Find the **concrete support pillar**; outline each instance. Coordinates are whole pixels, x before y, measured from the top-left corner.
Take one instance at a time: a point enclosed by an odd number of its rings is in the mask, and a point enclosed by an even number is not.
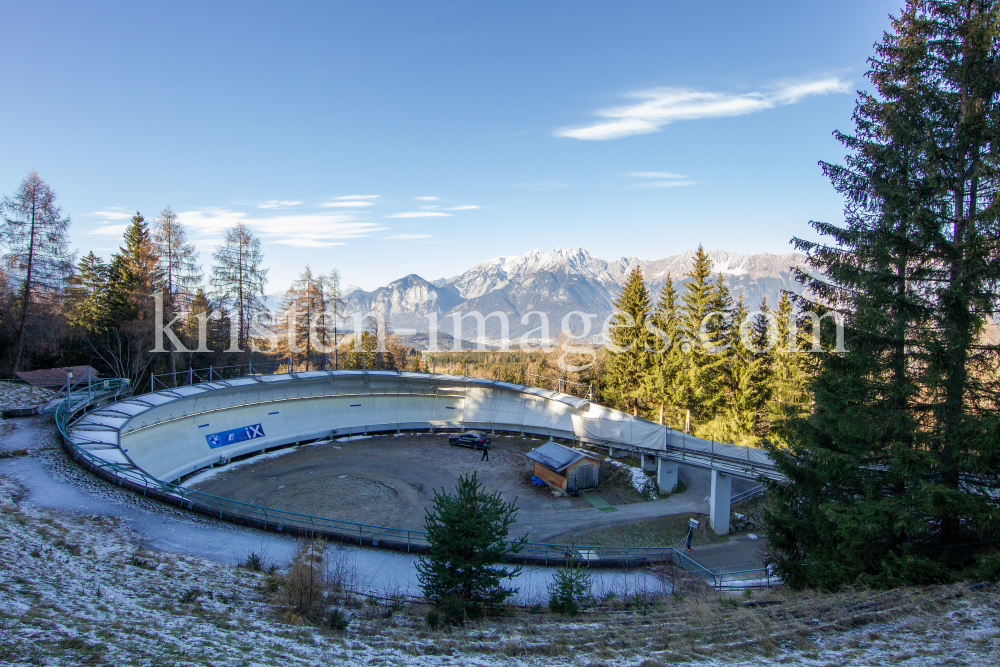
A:
[[[651,455],[642,454],[642,467],[643,471],[648,472],[656,472],[657,468],[657,460],[655,456]]]
[[[672,493],[676,490],[678,483],[678,476],[679,464],[670,462],[663,459],[657,459],[657,481],[659,492],[662,494]]]
[[[731,487],[732,477],[713,469],[711,475],[710,510],[709,514],[711,527],[717,535],[724,535],[729,533],[731,506]]]

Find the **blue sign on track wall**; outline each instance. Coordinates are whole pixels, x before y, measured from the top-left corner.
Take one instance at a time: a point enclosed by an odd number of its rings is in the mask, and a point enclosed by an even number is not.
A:
[[[216,448],[260,437],[264,437],[263,429],[261,424],[255,424],[235,429],[207,435],[205,436],[210,448]]]

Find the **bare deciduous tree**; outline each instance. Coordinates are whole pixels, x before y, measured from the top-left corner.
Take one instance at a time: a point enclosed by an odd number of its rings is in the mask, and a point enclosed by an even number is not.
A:
[[[20,282],[19,291],[20,310],[12,364],[12,373],[17,373],[22,357],[27,324],[34,304],[38,301],[47,299],[61,290],[64,281],[72,272],[73,258],[68,248],[67,230],[70,223],[69,217],[62,217],[61,209],[55,204],[56,194],[39,176],[36,171],[31,171],[11,198],[5,197],[0,205],[3,212],[0,228],[7,251],[4,258],[13,277]]]
[[[152,241],[157,254],[167,290],[167,298],[164,303],[170,308],[166,319],[172,319],[177,312],[185,310],[193,298],[194,292],[201,283],[202,277],[201,269],[197,261],[198,254],[193,243],[188,242],[185,228],[168,204],[156,219],[152,232]],[[176,374],[175,350],[171,347],[169,355],[170,374]]]
[[[245,356],[249,354],[248,343],[252,334],[253,323],[258,314],[265,311],[264,297],[268,270],[261,268],[263,257],[260,241],[242,221],[227,231],[223,242],[213,254],[215,264],[212,269],[211,283],[216,301],[236,319],[234,325],[236,340],[231,342],[230,351],[238,351]]]

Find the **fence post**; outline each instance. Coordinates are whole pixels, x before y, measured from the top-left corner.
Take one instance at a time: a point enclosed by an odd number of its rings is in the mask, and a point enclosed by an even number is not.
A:
[[[209,370],[209,380],[210,382],[214,381],[214,374],[213,367],[210,363]]]
[[[189,385],[193,385],[193,367],[189,367]]]

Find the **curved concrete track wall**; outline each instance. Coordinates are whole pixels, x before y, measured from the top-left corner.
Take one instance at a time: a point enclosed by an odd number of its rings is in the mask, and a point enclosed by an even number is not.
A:
[[[170,483],[195,470],[255,451],[311,439],[360,433],[425,429],[454,429],[475,428],[536,434],[613,447],[752,478],[773,467],[764,451],[701,440],[570,395],[531,387],[481,379],[410,373],[347,371],[318,371],[314,372],[247,377],[192,385],[136,396],[90,412],[68,427],[68,435],[77,446],[108,462],[136,468],[161,481]]]

